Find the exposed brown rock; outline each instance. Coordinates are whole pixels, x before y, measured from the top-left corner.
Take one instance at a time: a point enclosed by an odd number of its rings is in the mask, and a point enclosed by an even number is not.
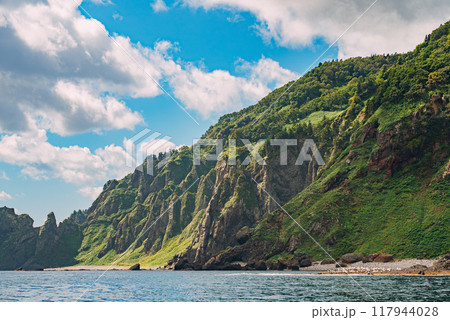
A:
[[[340,268],[347,267],[347,264],[343,263],[338,263],[334,266],[337,268]]]
[[[393,261],[394,259],[393,255],[387,254],[381,253],[383,254],[379,254],[373,261],[374,262],[378,262],[385,263]]]
[[[236,233],[236,239],[239,244],[243,244],[249,240],[251,236],[251,234],[248,228],[244,228],[242,229]]]
[[[347,264],[349,264],[357,262],[362,261],[364,257],[364,255],[360,253],[349,253],[347,254],[346,254],[341,257],[341,261]]]
[[[140,270],[140,264],[138,263],[134,265],[127,269],[129,270],[136,271]]]

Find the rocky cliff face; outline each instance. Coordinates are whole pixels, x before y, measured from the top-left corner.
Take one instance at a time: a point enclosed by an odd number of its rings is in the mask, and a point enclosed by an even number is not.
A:
[[[246,263],[255,269],[267,267],[280,268],[307,265],[312,259],[324,259],[323,247],[335,257],[352,251],[362,254],[388,252],[400,257],[436,256],[450,251],[449,216],[449,117],[450,83],[449,60],[450,22],[433,32],[412,53],[370,57],[327,62],[311,71],[294,83],[288,93],[280,97],[290,84],[274,91],[255,105],[220,118],[217,124],[208,129],[203,138],[224,139],[223,160],[213,162],[202,159],[201,165],[193,165],[192,148],[185,147],[173,153],[169,162],[158,169],[159,158],[155,157],[153,175],[146,174],[146,164],[120,181],[109,181],[88,211],[87,218],[74,216],[57,227],[51,214],[42,229],[33,228],[28,218],[4,213],[5,225],[1,245],[19,240],[26,245],[10,265],[56,264],[49,257],[56,252],[67,252],[58,263],[72,261],[87,264],[108,264],[121,257],[119,264],[166,265],[174,269],[193,268],[239,268]],[[305,139],[313,139],[326,163],[320,167],[315,160],[299,165],[294,164]],[[289,147],[288,165],[280,165],[279,147],[270,145],[270,139],[294,139],[298,146]],[[254,159],[246,166],[242,165],[249,153],[239,139],[249,139],[257,148],[266,165],[261,166]],[[230,149],[227,139],[237,139],[237,165],[229,165]],[[308,235],[318,240],[319,247]]]
[[[137,238],[141,237],[132,249],[143,255],[151,256],[167,249],[169,244],[174,245],[178,251],[186,250],[188,255],[198,263],[204,263],[213,255],[227,248],[238,244],[237,232],[244,227],[254,227],[258,221],[274,207],[264,192],[258,190],[253,178],[257,178],[264,181],[278,202],[286,202],[311,182],[317,170],[317,165],[313,162],[300,166],[292,164],[281,167],[277,165],[279,161],[278,155],[267,160],[267,166],[250,165],[246,167],[229,165],[225,159],[216,163],[203,162],[200,166],[193,166],[191,152],[188,148],[173,155],[171,162],[161,170],[155,169],[155,176],[149,176],[140,171],[136,171],[121,181],[112,181],[106,185],[104,191],[89,210],[89,215],[85,226],[85,239],[81,248],[79,258],[94,263],[106,261],[112,252],[123,253]],[[299,153],[300,148],[294,148],[290,151],[294,154]]]
[[[280,258],[301,263],[307,255],[320,257],[322,253],[292,222],[276,203],[289,207],[293,216],[303,219],[306,227],[328,251],[338,254],[360,250],[370,254],[385,249],[400,256],[423,255],[437,255],[448,249],[448,243],[440,241],[448,234],[443,228],[448,208],[441,190],[448,187],[448,181],[433,182],[448,162],[448,80],[448,44],[450,23],[437,30],[412,52],[404,55],[378,56],[326,63],[310,72],[295,83],[290,93],[277,100],[284,88],[275,91],[254,106],[223,117],[205,133],[204,138],[244,138],[252,141],[265,140],[258,148],[268,165],[262,167],[253,161],[247,166],[230,166],[226,160],[229,155],[228,144],[224,147],[223,160],[216,163],[203,162],[199,167],[192,164],[192,149],[184,148],[174,153],[170,161],[152,176],[137,171],[120,181],[109,182],[100,196],[90,209],[84,232],[84,241],[77,259],[90,263],[107,263],[129,249],[121,263],[140,262],[151,265],[160,265],[169,261],[174,268],[210,266],[245,260],[255,263],[275,261]],[[300,142],[307,138],[314,139],[327,164],[320,169],[314,161],[302,166],[279,166],[278,149],[270,146],[268,139],[275,138],[295,139]],[[238,146],[238,163],[248,155],[245,148]],[[292,147],[289,159],[295,159],[300,150]],[[406,201],[407,206],[398,201],[394,195]],[[257,180],[271,196],[257,186]],[[401,244],[407,238],[413,245]],[[258,122],[254,122],[263,112],[264,116]],[[268,113],[264,111],[275,102]],[[400,224],[401,219],[408,219],[406,223]]]
[[[55,216],[52,212],[49,214],[43,226],[35,228],[33,226],[33,221],[27,214],[16,215],[13,209],[4,207],[0,209],[0,270],[8,270],[20,268],[30,270],[41,269],[45,267],[54,267],[71,265],[75,263],[74,258],[81,243],[82,236],[80,226],[68,218],[57,227]]]
[[[4,207],[0,209],[0,269],[14,269],[23,266],[30,257],[34,254],[38,235],[38,230],[33,228],[33,220],[27,215],[16,215],[13,209]]]
[[[432,99],[428,104],[396,124],[394,129],[382,132],[372,124],[365,125],[358,135],[354,136],[350,148],[343,151],[336,161],[330,161],[316,180],[283,206],[292,218],[279,207],[267,214],[255,227],[242,230],[238,233],[238,244],[211,256],[208,261],[198,261],[187,253],[175,256],[168,264],[169,269],[257,269],[261,268],[280,269],[295,269],[311,263],[310,256],[319,259],[327,258],[327,251],[337,258],[348,252],[360,252],[361,256],[374,252],[386,251],[395,253],[397,257],[432,257],[444,254],[450,250],[448,226],[450,222],[450,181],[447,174],[450,154],[450,111],[446,103],[442,103],[437,112],[431,110]],[[309,236],[320,242],[320,248]]]

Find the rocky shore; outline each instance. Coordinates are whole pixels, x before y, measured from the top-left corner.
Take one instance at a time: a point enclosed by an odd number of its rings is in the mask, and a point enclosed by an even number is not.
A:
[[[134,265],[129,267],[125,266],[111,266],[113,267],[107,266],[72,266],[56,268],[47,268],[43,270],[46,271],[135,271],[139,270],[143,271],[162,270],[164,269],[161,267],[141,267],[139,264],[139,267],[135,267],[138,265]]]
[[[347,274],[358,275],[410,275],[433,276],[450,276],[450,255],[433,259],[411,259],[394,261],[389,259],[389,262],[371,261],[366,262],[361,260],[351,263],[344,256],[336,260],[309,261],[309,266],[300,267],[278,262],[274,263],[257,262],[247,263],[238,261],[222,266],[217,265],[212,268],[192,268],[188,266],[185,268],[174,268],[169,266],[163,267],[141,267],[138,263],[130,267],[120,266],[74,266],[58,268],[52,268],[44,269],[44,271],[119,271],[140,270],[144,271],[167,270],[222,270],[263,271],[271,270],[276,271],[302,271],[302,274],[329,275],[343,275]]]

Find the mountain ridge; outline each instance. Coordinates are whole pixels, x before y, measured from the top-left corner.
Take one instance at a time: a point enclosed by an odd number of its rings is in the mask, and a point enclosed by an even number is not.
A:
[[[224,139],[223,160],[214,163],[203,159],[198,167],[193,165],[192,147],[184,147],[174,152],[167,164],[158,169],[159,157],[154,157],[154,175],[145,174],[147,164],[121,180],[110,180],[87,212],[87,217],[73,223],[83,235],[67,232],[79,247],[74,251],[71,246],[72,263],[107,265],[123,255],[118,264],[166,265],[171,268],[220,268],[238,262],[253,264],[302,264],[305,258],[322,259],[327,256],[283,211],[289,212],[328,252],[337,257],[349,252],[369,253],[388,252],[398,257],[434,257],[450,252],[450,234],[446,227],[450,221],[449,148],[450,46],[450,21],[425,38],[424,42],[408,53],[325,62],[296,81],[275,90],[257,104],[221,117],[216,125],[210,127],[201,138]],[[298,167],[294,162],[305,139],[313,139],[325,160],[325,166],[319,166],[315,160]],[[249,154],[240,139],[250,139],[253,144],[262,139],[259,150],[267,165],[262,167],[253,161],[247,166],[240,165]],[[270,139],[295,139],[299,144],[288,148],[288,165],[280,166],[279,147],[270,145]],[[237,139],[237,166],[229,165],[230,147],[227,139]],[[37,256],[30,263],[48,266],[48,252]],[[54,228],[50,228],[50,238],[58,242]],[[280,94],[291,86],[291,90],[280,98]],[[54,226],[49,216],[49,226]],[[204,147],[203,152],[213,151]]]

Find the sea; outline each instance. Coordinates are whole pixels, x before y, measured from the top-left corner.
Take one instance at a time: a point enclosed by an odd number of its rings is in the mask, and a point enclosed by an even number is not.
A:
[[[313,275],[302,272],[246,271],[46,271],[26,272],[0,271],[0,301],[36,301],[40,302],[61,301],[123,301],[128,302],[151,301],[234,301],[321,302],[334,301],[338,302],[361,301],[369,302],[396,301],[412,302],[417,301],[450,301],[450,277],[398,276]]]

